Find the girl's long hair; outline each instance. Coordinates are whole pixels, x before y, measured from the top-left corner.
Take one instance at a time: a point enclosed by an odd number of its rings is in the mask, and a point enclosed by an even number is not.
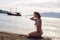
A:
[[[39,20],[41,17],[40,13],[38,12],[34,12],[34,14],[38,15]]]

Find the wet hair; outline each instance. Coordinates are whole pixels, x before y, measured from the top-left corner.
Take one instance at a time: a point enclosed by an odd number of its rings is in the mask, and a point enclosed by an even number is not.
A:
[[[38,15],[38,19],[42,18],[41,17],[40,13],[38,12],[34,12],[34,14]]]

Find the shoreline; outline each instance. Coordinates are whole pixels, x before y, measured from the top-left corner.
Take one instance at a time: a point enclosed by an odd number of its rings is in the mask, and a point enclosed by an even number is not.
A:
[[[0,32],[0,40],[23,40],[27,39],[26,35],[20,34],[21,35],[18,34],[6,32]]]
[[[6,32],[0,32],[0,40],[37,40],[35,39],[30,39],[26,36],[28,35],[18,34]],[[39,40],[60,40],[60,38],[51,37],[45,36],[43,36],[43,39],[36,39]]]
[[[16,33],[0,32],[0,40],[30,40],[26,35],[23,35],[23,34],[15,34]],[[50,38],[47,38],[47,37],[46,38],[40,39],[39,40],[52,40]],[[31,40],[36,40],[36,39],[31,39]],[[38,39],[37,40],[38,40]]]

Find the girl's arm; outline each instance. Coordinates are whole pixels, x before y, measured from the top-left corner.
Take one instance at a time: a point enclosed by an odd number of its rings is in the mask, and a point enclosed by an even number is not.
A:
[[[34,21],[38,20],[34,17],[30,18],[30,19]]]

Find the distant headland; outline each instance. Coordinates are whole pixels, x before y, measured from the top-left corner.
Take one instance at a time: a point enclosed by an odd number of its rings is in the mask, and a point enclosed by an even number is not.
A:
[[[0,13],[10,13],[8,11],[0,9]]]
[[[60,13],[54,12],[45,12],[40,14],[44,17],[49,17],[56,18],[60,18]]]

